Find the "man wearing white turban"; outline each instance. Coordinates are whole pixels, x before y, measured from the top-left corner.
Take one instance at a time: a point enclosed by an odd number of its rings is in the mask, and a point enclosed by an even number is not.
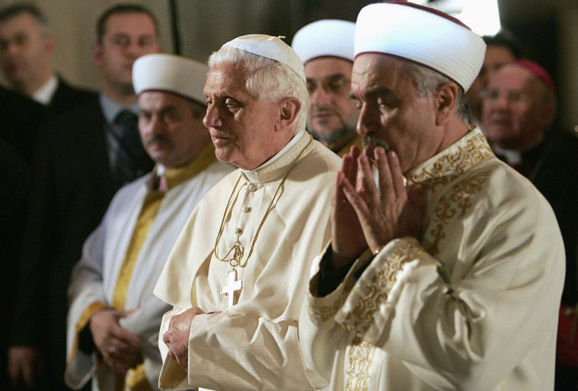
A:
[[[82,257],[73,270],[69,292],[71,302],[68,318],[68,349],[65,379],[70,388],[80,389],[92,376],[92,390],[157,390],[162,361],[157,347],[158,331],[163,313],[169,309],[167,305],[153,295],[152,289],[177,236],[193,209],[206,192],[225,175],[232,171],[231,167],[216,160],[207,129],[201,124],[205,109],[203,88],[208,68],[206,64],[182,57],[165,54],[152,54],[141,57],[134,62],[132,75],[135,91],[138,95],[140,135],[145,149],[156,165],[151,173],[125,186],[115,195],[101,223],[85,242]]]
[[[311,382],[303,364],[298,341],[299,315],[304,302],[313,259],[329,242],[329,222],[332,188],[341,160],[305,131],[308,97],[302,63],[291,47],[275,36],[253,34],[239,37],[223,45],[209,60],[210,69],[204,91],[208,104],[204,123],[209,129],[218,160],[232,163],[239,168],[216,185],[199,204],[181,233],[155,288],[155,294],[174,307],[163,318],[159,346],[164,359],[160,380],[160,388],[181,389],[201,387],[219,390],[312,390]]]
[[[355,130],[358,114],[356,103],[350,97],[351,74],[354,54],[354,32],[355,24],[349,21],[333,19],[323,19],[309,24],[301,28],[295,35],[292,42],[292,46],[303,62],[309,94],[308,129],[314,137],[336,153],[342,156],[354,145],[361,147],[361,137],[355,134]]]
[[[564,278],[564,249],[555,217],[548,203],[530,183],[495,157],[480,130],[468,125],[463,97],[475,77],[484,59],[484,42],[456,19],[432,9],[404,2],[388,2],[363,7],[356,24],[352,90],[361,110],[357,129],[370,144],[360,153],[357,149],[346,155],[338,176],[332,218],[332,241],[319,258],[319,270],[310,281],[308,304],[302,313],[300,333],[306,364],[319,377],[315,387],[333,390],[548,390],[553,388],[557,314]]]

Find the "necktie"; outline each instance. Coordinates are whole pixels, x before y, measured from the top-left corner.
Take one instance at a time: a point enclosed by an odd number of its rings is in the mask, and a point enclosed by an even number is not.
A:
[[[138,119],[135,114],[127,110],[122,110],[116,117],[114,122],[118,131],[115,135],[117,141],[116,164],[113,169],[115,182],[120,186],[132,181],[150,169],[150,161],[143,148],[138,129]]]

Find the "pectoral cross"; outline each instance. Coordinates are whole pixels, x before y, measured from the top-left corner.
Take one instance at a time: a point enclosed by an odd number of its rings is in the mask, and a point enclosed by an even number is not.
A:
[[[227,295],[227,308],[231,308],[235,303],[235,292],[242,290],[243,281],[237,279],[237,274],[236,270],[233,270],[227,273],[227,284],[221,290],[221,294]]]

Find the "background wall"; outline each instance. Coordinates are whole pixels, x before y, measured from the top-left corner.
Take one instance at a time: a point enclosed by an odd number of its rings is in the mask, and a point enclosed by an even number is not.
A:
[[[153,11],[159,21],[162,46],[166,52],[177,52],[204,61],[225,42],[239,35],[257,32],[284,36],[289,43],[295,32],[304,24],[322,18],[338,18],[354,21],[361,6],[375,1],[359,0],[337,1],[329,0],[127,0],[144,5]],[[552,74],[558,87],[559,105],[559,123],[569,130],[578,125],[578,31],[578,0],[498,0],[502,24],[521,41],[529,57],[542,63]],[[92,46],[95,39],[95,24],[99,16],[105,9],[120,1],[114,0],[30,0],[46,13],[57,40],[56,67],[70,82],[97,89],[100,83],[99,73],[92,61]],[[23,0],[0,0],[1,7]],[[178,31],[179,43],[173,39],[173,27]],[[171,17],[171,9],[177,9],[176,19]]]

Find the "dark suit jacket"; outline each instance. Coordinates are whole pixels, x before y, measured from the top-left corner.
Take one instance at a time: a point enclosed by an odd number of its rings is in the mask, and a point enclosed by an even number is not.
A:
[[[49,106],[54,114],[61,114],[71,110],[87,102],[87,101],[97,99],[98,95],[95,91],[72,86],[65,81],[61,76],[58,76],[59,83],[57,89],[52,97]]]
[[[542,193],[552,206],[559,224],[564,241],[566,256],[566,270],[565,283],[562,298],[562,303],[568,305],[574,305],[578,302],[577,287],[578,208],[576,204],[578,200],[578,138],[570,132],[553,129],[545,134],[544,141],[535,147],[522,153],[522,163],[519,169],[522,174],[530,179],[537,189]]]
[[[46,349],[51,379],[46,380],[52,389],[65,389],[62,383],[65,364],[65,346],[67,302],[66,293],[72,267],[79,260],[84,240],[99,223],[115,190],[110,169],[104,132],[105,120],[99,103],[97,99],[51,121],[39,134],[32,172],[32,183],[28,217],[23,237],[20,264],[20,281],[11,336],[11,345],[35,346]]]

